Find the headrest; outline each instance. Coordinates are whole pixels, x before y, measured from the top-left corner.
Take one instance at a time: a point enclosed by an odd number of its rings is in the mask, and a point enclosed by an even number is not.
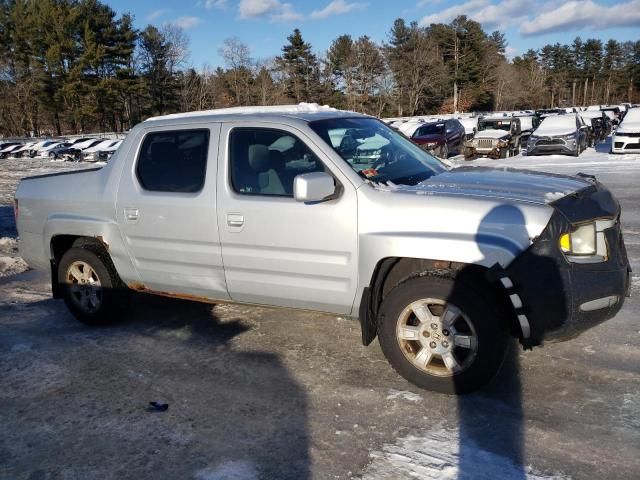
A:
[[[270,167],[270,160],[269,151],[267,146],[262,144],[253,144],[248,146],[248,161],[251,169],[258,173],[266,172]]]

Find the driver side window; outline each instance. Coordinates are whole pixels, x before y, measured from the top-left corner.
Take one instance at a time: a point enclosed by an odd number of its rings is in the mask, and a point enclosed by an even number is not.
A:
[[[273,129],[257,128],[235,128],[230,132],[229,145],[230,178],[232,187],[237,193],[248,195],[260,195],[293,197],[293,189],[294,179],[297,175],[325,170],[323,165],[313,152],[299,139],[288,132]]]

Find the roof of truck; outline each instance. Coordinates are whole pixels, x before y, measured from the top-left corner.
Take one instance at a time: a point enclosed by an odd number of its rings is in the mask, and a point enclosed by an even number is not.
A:
[[[301,103],[297,105],[260,106],[250,107],[237,107],[209,110],[197,111],[153,117],[149,118],[144,122],[159,122],[161,121],[171,123],[182,120],[211,121],[239,121],[246,120],[248,115],[261,120],[266,120],[286,117],[305,121],[309,121],[340,117],[345,117],[362,116],[362,114],[346,111],[339,110],[325,105],[321,106],[316,103]]]

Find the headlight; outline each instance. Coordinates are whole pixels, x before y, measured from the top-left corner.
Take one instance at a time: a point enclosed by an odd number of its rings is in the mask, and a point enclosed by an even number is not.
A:
[[[596,252],[596,232],[594,223],[584,225],[580,226],[572,232],[562,235],[560,239],[560,244],[562,251],[571,255],[594,255]]]
[[[568,140],[576,140],[576,134],[574,131],[574,133],[567,135],[562,136],[563,139]]]
[[[608,251],[604,231],[614,226],[617,220],[601,219],[589,223],[576,226],[571,232],[563,234],[559,240],[560,247],[565,256],[570,262],[579,263],[593,263],[606,261],[608,257]]]

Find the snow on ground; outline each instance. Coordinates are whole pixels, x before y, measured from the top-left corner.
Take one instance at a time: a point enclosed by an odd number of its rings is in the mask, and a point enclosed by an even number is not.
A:
[[[507,457],[485,450],[479,445],[470,445],[468,441],[460,441],[458,429],[440,427],[422,436],[408,436],[393,444],[387,444],[379,451],[370,453],[371,462],[366,469],[360,480],[430,479],[439,480],[485,479],[560,480],[571,478],[561,474],[546,475],[538,472],[530,466],[519,466]],[[464,458],[461,462],[459,447],[465,445]]]

